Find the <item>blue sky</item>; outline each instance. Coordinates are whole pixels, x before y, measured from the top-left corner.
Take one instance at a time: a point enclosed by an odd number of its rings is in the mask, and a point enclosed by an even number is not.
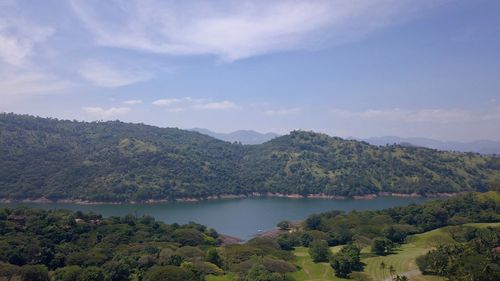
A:
[[[313,130],[343,137],[366,137],[390,135],[428,137],[444,140],[500,139],[500,1],[438,1],[387,0],[383,1],[143,1],[20,1],[0,0],[0,111],[79,120],[120,120],[169,127],[191,128],[200,127],[222,132],[244,129],[282,133],[295,129]]]

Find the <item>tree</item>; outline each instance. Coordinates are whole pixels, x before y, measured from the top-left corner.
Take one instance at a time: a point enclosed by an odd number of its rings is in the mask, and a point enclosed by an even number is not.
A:
[[[290,229],[290,225],[291,226],[289,221],[284,220],[284,221],[279,222],[277,225],[277,227],[281,230],[286,231]]]
[[[376,238],[373,240],[372,247],[372,252],[378,255],[385,255],[389,254],[392,250],[394,246],[394,245],[391,240],[390,240],[386,238]]]
[[[260,263],[256,263],[250,269],[246,275],[244,280],[247,281],[294,281],[294,279],[290,276],[286,274],[282,273],[275,272],[271,272],[267,270],[265,266]]]
[[[339,277],[346,278],[352,271],[357,270],[362,270],[362,265],[360,261],[360,249],[353,244],[349,244],[341,248],[341,249],[337,254],[333,255],[330,261],[330,264],[335,271],[335,275]]]
[[[207,261],[218,266],[218,267],[222,267],[222,259],[219,254],[216,248],[209,248],[206,255],[206,261]]]
[[[188,229],[184,228],[182,229],[176,229],[173,234],[173,237],[175,241],[180,243],[184,246],[196,246],[202,244],[202,243],[204,239],[204,234],[199,231],[195,229]]]
[[[168,266],[155,266],[148,270],[144,276],[143,281],[193,281],[194,277],[193,273],[189,271],[179,267],[167,265]]]
[[[26,265],[22,267],[21,280],[24,281],[49,281],[48,270],[46,266],[42,265]]]
[[[130,279],[130,270],[128,265],[124,263],[117,261],[113,261],[106,265],[106,268],[109,275],[109,280],[112,281],[129,281]]]
[[[330,251],[327,242],[323,240],[313,240],[310,244],[309,249],[309,253],[313,261],[317,263],[318,262],[327,262],[329,259],[330,255]]]
[[[68,266],[61,268],[57,269],[54,273],[54,278],[53,276],[54,281],[77,281],[79,276],[80,275],[82,271],[81,267],[74,265],[70,265],[72,266]]]
[[[77,280],[78,281],[100,281],[105,280],[105,275],[103,270],[99,268],[94,266],[90,266],[82,270],[82,271]]]

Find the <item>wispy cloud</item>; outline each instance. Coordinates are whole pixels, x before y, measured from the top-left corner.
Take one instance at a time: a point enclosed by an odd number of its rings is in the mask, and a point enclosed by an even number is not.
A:
[[[297,114],[297,113],[301,112],[302,109],[298,107],[294,107],[296,108],[290,108],[274,109],[268,110],[264,112],[265,115],[270,116],[281,116],[293,114]]]
[[[0,18],[0,60],[8,64],[16,66],[21,66],[26,64],[31,55],[33,55],[36,45],[44,42],[55,32],[54,28],[47,26],[41,26],[25,20],[9,18],[4,19]]]
[[[181,99],[173,98],[169,98],[171,99],[159,99],[152,102],[153,105],[160,106],[168,106],[172,105],[181,101]]]
[[[139,70],[131,69],[126,69],[115,66],[111,64],[95,60],[90,60],[83,63],[80,70],[80,74],[87,80],[100,87],[112,88],[125,86],[151,79],[152,75]]]
[[[196,104],[193,108],[200,110],[223,110],[236,109],[240,109],[240,106],[230,101],[225,100],[225,101],[216,102],[212,102]]]
[[[0,17],[0,96],[7,96],[11,99],[16,99],[35,94],[58,92],[68,87],[72,84],[60,78],[55,75],[33,63],[33,59],[37,54],[39,50],[55,32],[55,28],[34,22],[20,15],[16,3],[3,2],[1,6]]]
[[[133,100],[128,100],[123,102],[123,104],[130,105],[134,105],[141,104],[144,102],[141,100],[135,99]]]
[[[226,61],[232,61],[252,56],[282,51],[317,48],[327,44],[336,44],[362,37],[373,31],[407,20],[443,1],[423,1],[400,0],[364,1],[327,0],[311,1],[250,1],[240,2],[228,1],[206,2],[172,2],[151,0],[147,1],[109,2],[103,6],[101,1],[72,1],[72,5],[78,16],[94,35],[97,45],[124,48],[171,55],[214,55]]]
[[[183,111],[187,109],[204,110],[228,110],[241,109],[241,107],[235,103],[231,101],[226,100],[222,101],[213,101],[210,99],[201,98],[203,99],[196,99],[189,97],[183,97],[181,98],[172,98],[160,99],[152,102],[152,104],[156,106],[160,106],[169,107],[166,111],[173,112],[179,112]],[[176,105],[176,108],[171,106]]]
[[[106,119],[126,114],[130,112],[130,108],[126,107],[112,107],[107,109],[100,107],[84,107],[83,110],[88,114],[94,117],[96,117]]]

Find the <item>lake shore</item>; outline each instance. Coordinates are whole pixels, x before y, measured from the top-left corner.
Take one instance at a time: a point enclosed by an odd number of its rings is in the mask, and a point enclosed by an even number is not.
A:
[[[45,204],[58,203],[84,205],[100,205],[107,204],[111,205],[128,204],[149,204],[173,202],[195,202],[211,200],[238,199],[261,197],[279,198],[302,199],[306,198],[315,199],[348,200],[348,199],[359,200],[372,200],[378,197],[393,197],[416,198],[422,197],[431,198],[443,198],[455,196],[462,193],[431,193],[427,194],[409,193],[380,192],[377,194],[373,194],[359,195],[350,197],[322,194],[310,194],[306,196],[298,194],[266,193],[261,193],[256,192],[246,195],[239,195],[225,194],[217,196],[211,196],[204,198],[177,198],[173,200],[167,199],[152,199],[141,201],[136,201],[132,200],[128,201],[94,201],[79,199],[67,199],[51,200],[44,197],[31,199],[29,198],[22,199],[0,198],[0,203],[32,203]]]

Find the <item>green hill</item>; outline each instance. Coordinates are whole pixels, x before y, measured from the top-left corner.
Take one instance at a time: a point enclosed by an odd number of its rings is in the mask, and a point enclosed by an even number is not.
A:
[[[116,201],[189,198],[203,198],[228,194],[248,195],[253,192],[295,194],[323,194],[341,196],[371,194],[380,192],[423,193],[457,192],[471,190],[485,191],[489,184],[500,178],[500,159],[476,154],[446,152],[423,148],[399,146],[373,146],[363,142],[338,138],[311,132],[295,131],[260,145],[247,146],[225,142],[199,133],[172,128],[160,128],[152,126],[119,122],[88,122],[67,121],[12,114],[0,114],[0,198],[11,199],[39,198],[44,197],[54,200],[61,199],[78,199],[104,201]]]

